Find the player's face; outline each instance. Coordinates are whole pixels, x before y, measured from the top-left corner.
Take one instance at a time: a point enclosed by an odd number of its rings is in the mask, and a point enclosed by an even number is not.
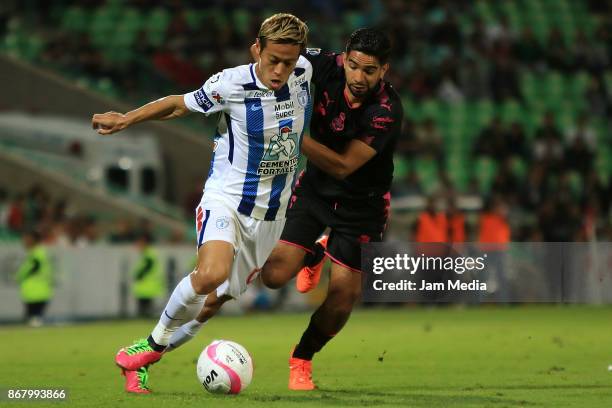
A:
[[[290,75],[293,71],[299,58],[301,49],[300,45],[292,44],[282,44],[267,40],[266,45],[262,50],[258,39],[256,45],[256,52],[259,56],[257,68],[257,73],[260,80],[270,89],[276,91],[283,87],[286,83]]]
[[[377,57],[366,54],[359,51],[352,50],[348,54],[343,52],[344,66],[347,86],[352,95],[357,98],[362,98],[369,94],[372,90],[376,88],[379,83],[383,78],[388,68],[388,64],[381,65]]]

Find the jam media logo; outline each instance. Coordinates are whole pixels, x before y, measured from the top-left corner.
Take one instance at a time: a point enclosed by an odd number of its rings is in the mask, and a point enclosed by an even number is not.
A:
[[[298,133],[291,133],[292,129],[286,126],[281,129],[279,134],[272,137],[270,141],[269,147],[263,158],[264,161],[279,160],[291,159],[297,155],[298,137]]]

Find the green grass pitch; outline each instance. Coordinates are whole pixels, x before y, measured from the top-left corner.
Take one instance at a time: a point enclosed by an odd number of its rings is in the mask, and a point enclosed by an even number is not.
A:
[[[357,310],[343,331],[314,359],[314,378],[321,389],[313,392],[290,392],[287,388],[287,360],[290,348],[299,338],[310,317],[306,314],[258,314],[239,317],[218,317],[205,326],[196,339],[164,358],[150,369],[151,395],[127,395],[113,357],[119,347],[147,334],[153,326],[153,321],[119,321],[32,329],[14,326],[0,327],[0,388],[67,388],[69,401],[54,403],[10,403],[0,400],[0,406],[107,407],[310,407],[331,406],[435,407],[612,407],[612,373],[606,369],[612,362],[612,309],[608,307],[562,306],[491,307],[477,308],[416,308]],[[253,356],[255,363],[254,383],[242,394],[237,396],[214,396],[206,393],[195,377],[195,360],[203,346],[216,338],[227,338],[243,344]]]

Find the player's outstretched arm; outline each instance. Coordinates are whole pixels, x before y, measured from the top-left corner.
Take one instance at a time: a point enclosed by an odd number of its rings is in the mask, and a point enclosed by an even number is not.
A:
[[[149,103],[139,108],[124,114],[112,111],[101,114],[94,114],[92,118],[92,126],[100,134],[105,135],[115,133],[137,123],[149,120],[166,120],[184,116],[190,113],[184,102],[183,95],[171,95]]]
[[[302,152],[307,156],[308,160],[325,172],[329,174],[333,177],[340,180],[345,178],[354,172],[376,155],[376,150],[359,140],[355,139],[350,142],[343,153],[338,153],[308,136],[304,136],[302,144]]]

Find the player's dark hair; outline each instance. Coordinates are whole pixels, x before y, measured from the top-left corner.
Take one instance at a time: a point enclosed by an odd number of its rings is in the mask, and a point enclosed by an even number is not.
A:
[[[345,50],[347,54],[351,51],[358,51],[368,55],[376,57],[379,61],[381,65],[387,63],[391,52],[391,42],[384,32],[375,28],[360,28],[352,33],[347,42]]]

